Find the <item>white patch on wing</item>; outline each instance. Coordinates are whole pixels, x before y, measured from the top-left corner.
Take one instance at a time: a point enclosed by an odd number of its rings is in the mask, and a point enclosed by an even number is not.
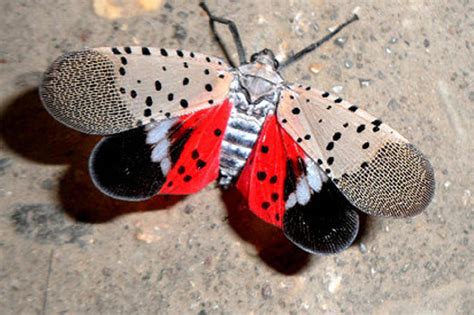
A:
[[[320,171],[318,166],[311,160],[310,159],[306,159],[305,161],[307,166],[307,175],[306,177],[309,185],[314,192],[318,192],[320,191],[322,186],[323,180],[321,177],[322,172]]]
[[[296,200],[296,195],[295,193],[291,193],[288,197],[287,202],[286,200],[285,208],[287,209],[291,208],[296,205],[297,199]]]
[[[288,198],[285,204],[285,208],[288,209],[293,207],[297,204],[304,205],[308,204],[311,198],[312,194],[320,192],[323,184],[328,181],[328,177],[324,172],[312,159],[306,158],[304,163],[306,167],[306,175],[301,175],[298,180],[295,191],[289,194]]]
[[[159,162],[164,159],[168,155],[168,151],[170,144],[170,142],[166,138],[162,140],[153,148],[151,158],[153,162]]]
[[[329,178],[323,170],[318,167],[318,172],[319,170],[320,177],[323,183],[326,183],[329,179]]]
[[[159,163],[163,174],[166,176],[170,170],[172,165],[169,156],[169,152],[171,144],[168,138],[169,131],[178,119],[171,119],[169,120],[165,120],[158,122],[154,122],[149,124],[145,126],[145,131],[147,132],[146,143],[152,146],[151,159],[154,163]]]
[[[171,168],[171,161],[166,157],[160,162],[160,166],[164,176],[166,176],[170,170]]]
[[[301,177],[301,178],[297,184],[296,189],[296,198],[299,204],[304,205],[308,203],[311,197],[311,192],[305,177]]]
[[[172,119],[170,120],[165,120],[153,126],[152,127],[151,125],[152,129],[149,129],[146,140],[147,145],[148,144],[152,144],[157,143],[166,136],[169,130],[173,125],[176,121],[176,119]]]

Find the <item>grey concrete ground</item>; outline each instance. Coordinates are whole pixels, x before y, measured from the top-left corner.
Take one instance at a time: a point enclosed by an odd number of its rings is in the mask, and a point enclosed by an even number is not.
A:
[[[42,71],[63,52],[89,46],[142,45],[183,48],[223,56],[211,37],[206,19],[194,1],[169,1],[154,10],[154,1],[114,1],[2,0],[0,4],[0,122],[0,310],[2,314],[152,313],[169,314],[339,314],[474,314],[473,273],[473,151],[474,91],[472,80],[474,73],[474,5],[472,1],[383,0],[377,1],[270,0],[266,1],[209,1],[210,8],[238,23],[248,50],[254,51],[267,47],[283,56],[320,37],[359,7],[361,21],[344,31],[336,42],[331,42],[284,73],[287,79],[332,91],[359,104],[384,120],[411,140],[428,156],[434,166],[437,182],[435,199],[423,214],[411,219],[364,218],[361,232],[355,244],[342,254],[324,257],[311,257],[292,246],[277,230],[262,223],[240,207],[233,192],[223,194],[212,185],[198,194],[184,198],[159,197],[139,204],[114,201],[104,196],[94,188],[87,174],[87,156],[99,138],[80,134],[57,123],[42,109],[36,89]]]

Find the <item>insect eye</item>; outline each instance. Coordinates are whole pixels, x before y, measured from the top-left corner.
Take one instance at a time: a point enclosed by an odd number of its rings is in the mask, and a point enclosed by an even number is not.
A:
[[[257,55],[258,54],[253,54],[252,56],[251,54],[250,61],[252,62],[256,61]]]
[[[279,61],[275,59],[274,60],[274,68],[277,69],[278,69],[279,65]]]

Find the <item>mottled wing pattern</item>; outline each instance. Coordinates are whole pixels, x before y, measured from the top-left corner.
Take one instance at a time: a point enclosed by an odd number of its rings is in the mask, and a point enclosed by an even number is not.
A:
[[[359,221],[358,216],[354,208],[347,200],[334,186],[292,138],[283,129],[277,121],[276,116],[272,115],[267,117],[251,155],[236,184],[240,192],[246,197],[251,211],[265,221],[283,229],[286,236],[299,247],[311,253],[323,254],[336,253],[348,247],[353,241],[358,231]]]
[[[56,60],[45,73],[40,89],[41,98],[47,110],[57,119],[66,125],[82,132],[105,135],[121,132],[155,121],[184,115],[222,103],[227,97],[232,76],[229,72],[229,66],[217,58],[187,51],[141,47],[116,47],[89,49],[67,53]]]
[[[394,216],[411,216],[420,213],[428,204],[433,196],[434,186],[434,175],[429,161],[412,145],[396,131],[356,106],[330,94],[307,87],[295,86],[282,92],[277,114],[279,122],[291,136],[331,179],[352,204],[360,210],[373,215]]]
[[[219,170],[219,152],[232,105],[226,100],[222,104],[190,114],[149,124],[143,127],[106,137],[100,142],[92,152],[89,164],[91,176],[95,184],[101,191],[110,196],[117,199],[138,201],[150,198],[157,194],[190,194],[198,191],[217,178]]]

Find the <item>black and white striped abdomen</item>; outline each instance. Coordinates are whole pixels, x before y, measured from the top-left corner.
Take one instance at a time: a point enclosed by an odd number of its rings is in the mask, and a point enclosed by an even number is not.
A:
[[[221,177],[219,183],[220,185],[225,186],[229,185],[239,174],[251,153],[253,147],[256,142],[264,121],[266,117],[256,117],[241,110],[236,106],[234,106],[231,113],[225,133],[221,148],[220,157],[220,169]]]

